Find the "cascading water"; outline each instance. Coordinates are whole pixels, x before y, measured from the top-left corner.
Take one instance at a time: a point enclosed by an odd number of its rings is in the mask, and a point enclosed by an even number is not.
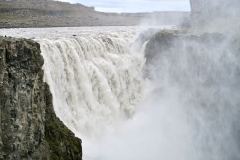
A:
[[[57,114],[71,130],[73,130],[80,138],[95,136],[102,133],[105,130],[124,119],[129,118],[135,110],[135,106],[141,99],[143,91],[141,74],[144,63],[144,57],[140,55],[130,53],[130,44],[133,39],[134,34],[130,31],[111,33],[105,32],[82,34],[75,37],[67,38],[61,38],[53,40],[45,39],[39,40],[42,52],[45,62],[44,68],[46,81],[50,86],[53,96],[55,110]]]
[[[10,35],[23,35],[37,40],[41,45],[42,52],[45,62],[44,68],[46,80],[50,85],[53,96],[55,110],[60,118],[78,136],[83,139],[84,159],[91,160],[204,160],[240,160],[239,148],[240,132],[239,120],[240,112],[239,106],[240,102],[239,91],[240,70],[239,59],[239,36],[235,35],[232,37],[219,34],[185,34],[165,31],[154,35],[155,31],[144,35],[136,42],[142,46],[146,45],[145,55],[132,49],[131,45],[136,34],[135,29],[131,28],[99,28],[88,28],[82,29],[76,28],[66,29],[34,29],[9,30]],[[148,44],[143,42],[149,39]]]

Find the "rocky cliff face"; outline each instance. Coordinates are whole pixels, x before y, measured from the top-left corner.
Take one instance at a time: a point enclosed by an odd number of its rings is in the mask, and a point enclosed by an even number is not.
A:
[[[0,159],[8,160],[23,159],[44,159],[81,160],[82,158],[81,140],[75,137],[73,133],[69,130],[64,125],[56,116],[53,109],[52,98],[48,85],[43,82],[43,70],[41,69],[43,64],[43,59],[40,53],[40,48],[39,44],[30,40],[7,38],[0,37]]]

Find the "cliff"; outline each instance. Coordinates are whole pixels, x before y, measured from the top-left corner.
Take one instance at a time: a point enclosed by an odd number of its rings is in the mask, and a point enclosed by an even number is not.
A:
[[[30,40],[22,39],[6,38],[0,37],[0,116],[0,159],[8,160],[19,159],[44,159],[81,160],[82,158],[81,140],[75,137],[73,133],[69,130],[64,125],[55,115],[52,102],[52,97],[48,85],[43,80],[43,73],[42,66],[44,62],[42,57],[40,54],[40,45],[37,43]]]
[[[80,26],[94,26],[117,25],[131,25],[136,24],[140,21],[138,17],[130,16],[122,16],[118,14],[112,14],[108,13],[96,12],[93,7],[89,7],[79,4],[71,4],[69,3],[50,0],[18,0],[10,1],[0,0],[0,28],[27,27],[66,27],[71,26],[69,27]]]
[[[215,51],[217,45],[222,44],[223,44],[224,38],[224,34],[216,33],[204,33],[198,34],[192,33],[188,31],[172,30],[166,30],[157,33],[151,37],[147,45],[146,44],[145,55],[147,62],[145,63],[150,64],[154,63],[157,61],[164,58],[164,56],[169,56],[170,58],[174,58],[180,56],[181,58],[181,54],[192,54],[199,51],[199,50],[208,49],[211,53],[210,49]]]
[[[95,11],[94,7],[89,7],[79,4],[71,4],[69,3],[50,0],[0,0],[0,28],[12,28],[35,27],[66,27],[89,26],[120,26],[136,25],[143,21],[141,19],[153,19],[153,17],[164,23],[168,20],[166,24],[171,24],[180,18],[188,18],[189,13],[185,12],[170,12],[150,13],[128,14],[106,13]]]

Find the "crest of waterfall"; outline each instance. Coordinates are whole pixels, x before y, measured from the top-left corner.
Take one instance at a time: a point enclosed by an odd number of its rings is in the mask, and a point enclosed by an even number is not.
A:
[[[140,101],[143,91],[142,70],[144,63],[144,59],[143,55],[134,53],[130,45],[134,39],[134,33],[125,31],[120,33],[115,32],[107,33],[88,33],[66,38],[42,39],[38,40],[41,45],[42,54],[45,61],[44,68],[45,76],[45,80],[50,86],[53,97],[54,107],[57,114],[66,125],[79,136],[90,136],[101,134],[102,131],[108,129],[107,127],[111,126],[130,116],[134,113],[136,104]]]
[[[239,123],[240,111],[240,62],[240,45],[239,33],[234,30],[229,33],[204,33],[200,34],[180,32],[176,30],[164,30],[156,33],[155,29],[144,32],[135,40],[136,31],[132,28],[91,27],[89,28],[16,29],[0,30],[0,34],[29,37],[38,41],[41,45],[42,54],[45,62],[44,66],[45,80],[49,84],[53,97],[55,111],[62,121],[76,134],[84,140],[84,159],[91,160],[191,160],[240,160],[240,127]],[[106,132],[100,139],[99,134],[131,116],[135,112],[134,116],[111,132]],[[139,52],[135,52],[135,46]],[[137,105],[141,98],[142,102]]]

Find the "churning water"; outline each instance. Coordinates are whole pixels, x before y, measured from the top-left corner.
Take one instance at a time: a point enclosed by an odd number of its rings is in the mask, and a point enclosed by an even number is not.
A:
[[[140,30],[135,27],[97,27],[93,28],[63,28],[41,29],[15,29],[1,30],[0,34],[31,38],[39,42],[45,62],[44,67],[45,79],[50,86],[53,97],[55,111],[60,118],[73,132],[83,140],[84,160],[236,160],[240,159],[239,140],[240,129],[238,119],[240,114],[239,73],[240,69],[239,64],[238,48],[233,48],[230,41],[222,41],[211,43],[205,39],[193,38],[173,41],[171,45],[166,47],[166,52],[161,46],[151,45],[155,49],[152,51],[147,38],[143,40],[137,40]],[[157,55],[150,61],[144,52],[146,44],[149,51]]]

